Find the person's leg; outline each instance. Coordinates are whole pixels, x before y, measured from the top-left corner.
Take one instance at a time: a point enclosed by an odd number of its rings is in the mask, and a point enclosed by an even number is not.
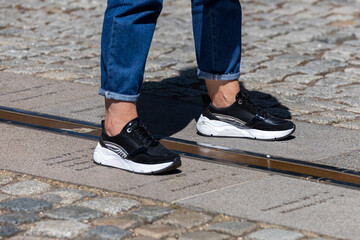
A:
[[[136,108],[136,102],[132,102],[122,101],[111,99],[105,98],[105,129],[106,133],[110,136],[114,136],[118,135],[127,123],[134,119],[138,117],[137,111]]]
[[[192,8],[194,35],[195,40],[196,52],[198,63],[198,74],[200,78],[204,78],[208,89],[208,93],[214,105],[218,107],[225,107],[231,105],[235,100],[235,95],[239,92],[240,88],[238,81],[240,74],[241,44],[241,27],[242,17],[241,6],[238,0],[192,0]]]
[[[276,118],[267,113],[259,107],[253,104],[248,96],[240,91],[238,79],[240,75],[242,11],[239,0],[192,0],[193,26],[199,77],[205,79],[208,91],[208,96],[204,98],[204,108],[200,117],[197,122],[197,129],[199,133],[208,136],[242,137],[260,139],[281,139],[290,135],[295,129],[294,124],[288,121]]]
[[[101,49],[101,87],[98,94],[105,96],[105,128],[107,133],[112,136],[118,134],[129,121],[137,117],[136,105],[135,103],[139,95],[139,90],[143,80],[145,64],[156,23],[158,17],[162,8],[162,0],[109,0],[104,18],[103,27]]]
[[[240,91],[240,87],[238,79],[228,81],[220,80],[205,80],[209,97],[212,101],[212,103],[215,107],[222,108],[227,107],[234,103],[236,100],[236,96],[239,91]]]
[[[102,134],[94,152],[94,161],[99,164],[118,168],[138,173],[147,174],[161,173],[178,168],[181,164],[179,155],[171,152],[154,139],[137,117],[136,102],[143,79],[145,64],[156,23],[162,7],[162,0],[108,0],[108,5],[105,13],[101,49],[101,86],[98,94],[105,96],[105,119],[102,123]]]

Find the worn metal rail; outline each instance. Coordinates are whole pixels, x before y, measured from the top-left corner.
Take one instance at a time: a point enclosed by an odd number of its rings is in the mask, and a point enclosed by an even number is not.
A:
[[[245,152],[233,149],[233,150],[226,148],[184,140],[172,138],[161,138],[160,142],[168,148],[181,154],[195,159],[217,163],[254,168],[281,173],[306,179],[352,187],[360,189],[360,172],[358,171],[341,168],[291,159],[279,158],[274,158],[270,156]],[[101,128],[98,124],[61,117],[22,110],[0,106],[0,121],[39,129],[91,139],[98,140],[101,132]]]

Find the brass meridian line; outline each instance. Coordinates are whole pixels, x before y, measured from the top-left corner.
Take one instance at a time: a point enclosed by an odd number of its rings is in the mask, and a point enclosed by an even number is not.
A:
[[[274,170],[281,171],[320,178],[328,179],[353,184],[360,185],[360,175],[357,175],[334,170],[323,167],[309,166],[305,164],[290,162],[284,160],[280,160],[249,155],[216,148],[180,142],[168,139],[161,139],[160,142],[170,149],[185,154],[189,154],[195,157],[204,159],[209,158],[213,159],[214,164],[217,161],[224,163],[235,165],[248,165],[258,167],[262,169]],[[16,111],[18,109],[0,109],[0,120],[28,125],[32,127],[42,127],[47,129],[62,130],[66,132],[83,133],[82,137],[87,136],[98,137],[101,133],[101,129],[100,127],[68,119],[55,119],[58,117],[48,115],[36,114],[20,110],[20,112]]]
[[[101,132],[101,128],[86,125],[78,123],[71,122],[63,120],[53,119],[47,117],[41,116],[36,116],[24,113],[13,112],[11,111],[0,109],[0,119],[3,119],[7,121],[12,121],[27,124],[56,129],[67,131],[72,131],[77,129],[81,129],[85,128],[90,130],[85,133],[94,136],[100,136]]]
[[[337,181],[341,181],[348,182],[360,185],[360,176],[339,172],[332,170],[311,166],[307,166],[302,164],[295,163],[282,161],[274,159],[260,157],[248,155],[227,151],[220,149],[214,149],[206,147],[174,142],[175,141],[163,140],[162,143],[170,149],[182,152],[191,153],[196,155],[205,156],[210,156],[216,159],[223,160],[229,162],[246,164],[253,165],[260,167],[264,169],[274,169],[288,172],[292,172],[300,174],[305,175],[313,176],[321,178],[332,179]]]

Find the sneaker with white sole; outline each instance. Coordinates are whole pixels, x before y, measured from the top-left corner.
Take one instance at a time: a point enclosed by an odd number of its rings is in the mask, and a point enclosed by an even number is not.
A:
[[[237,137],[266,140],[278,140],[286,138],[292,134],[295,130],[295,126],[292,122],[272,116],[260,107],[252,103],[248,95],[240,91],[237,95],[235,103],[225,108],[218,108],[214,106],[208,96],[204,96],[204,107],[201,115],[197,122],[197,129],[199,134],[207,136],[230,137]]]
[[[104,120],[102,123],[102,134],[98,144],[97,145],[94,152],[94,159],[95,163],[107,166],[118,168],[136,173],[147,174],[155,174],[167,172],[175,169],[181,166],[180,156],[172,152],[165,147],[152,137],[150,133],[146,129],[144,125],[140,121],[138,117],[128,123],[118,135],[111,137],[107,135],[104,129]]]

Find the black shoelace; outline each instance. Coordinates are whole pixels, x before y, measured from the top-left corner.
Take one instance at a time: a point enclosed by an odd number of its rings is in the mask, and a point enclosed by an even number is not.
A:
[[[138,123],[136,127],[132,128],[132,130],[142,142],[144,146],[144,147],[148,148],[148,147],[157,145],[158,143],[158,141],[153,138],[151,134],[147,131],[146,127],[142,123]]]
[[[266,118],[268,117],[268,113],[261,107],[251,101],[250,97],[247,93],[241,92],[241,95],[239,99],[241,99],[243,104],[247,105],[248,106],[252,109],[260,116]]]

